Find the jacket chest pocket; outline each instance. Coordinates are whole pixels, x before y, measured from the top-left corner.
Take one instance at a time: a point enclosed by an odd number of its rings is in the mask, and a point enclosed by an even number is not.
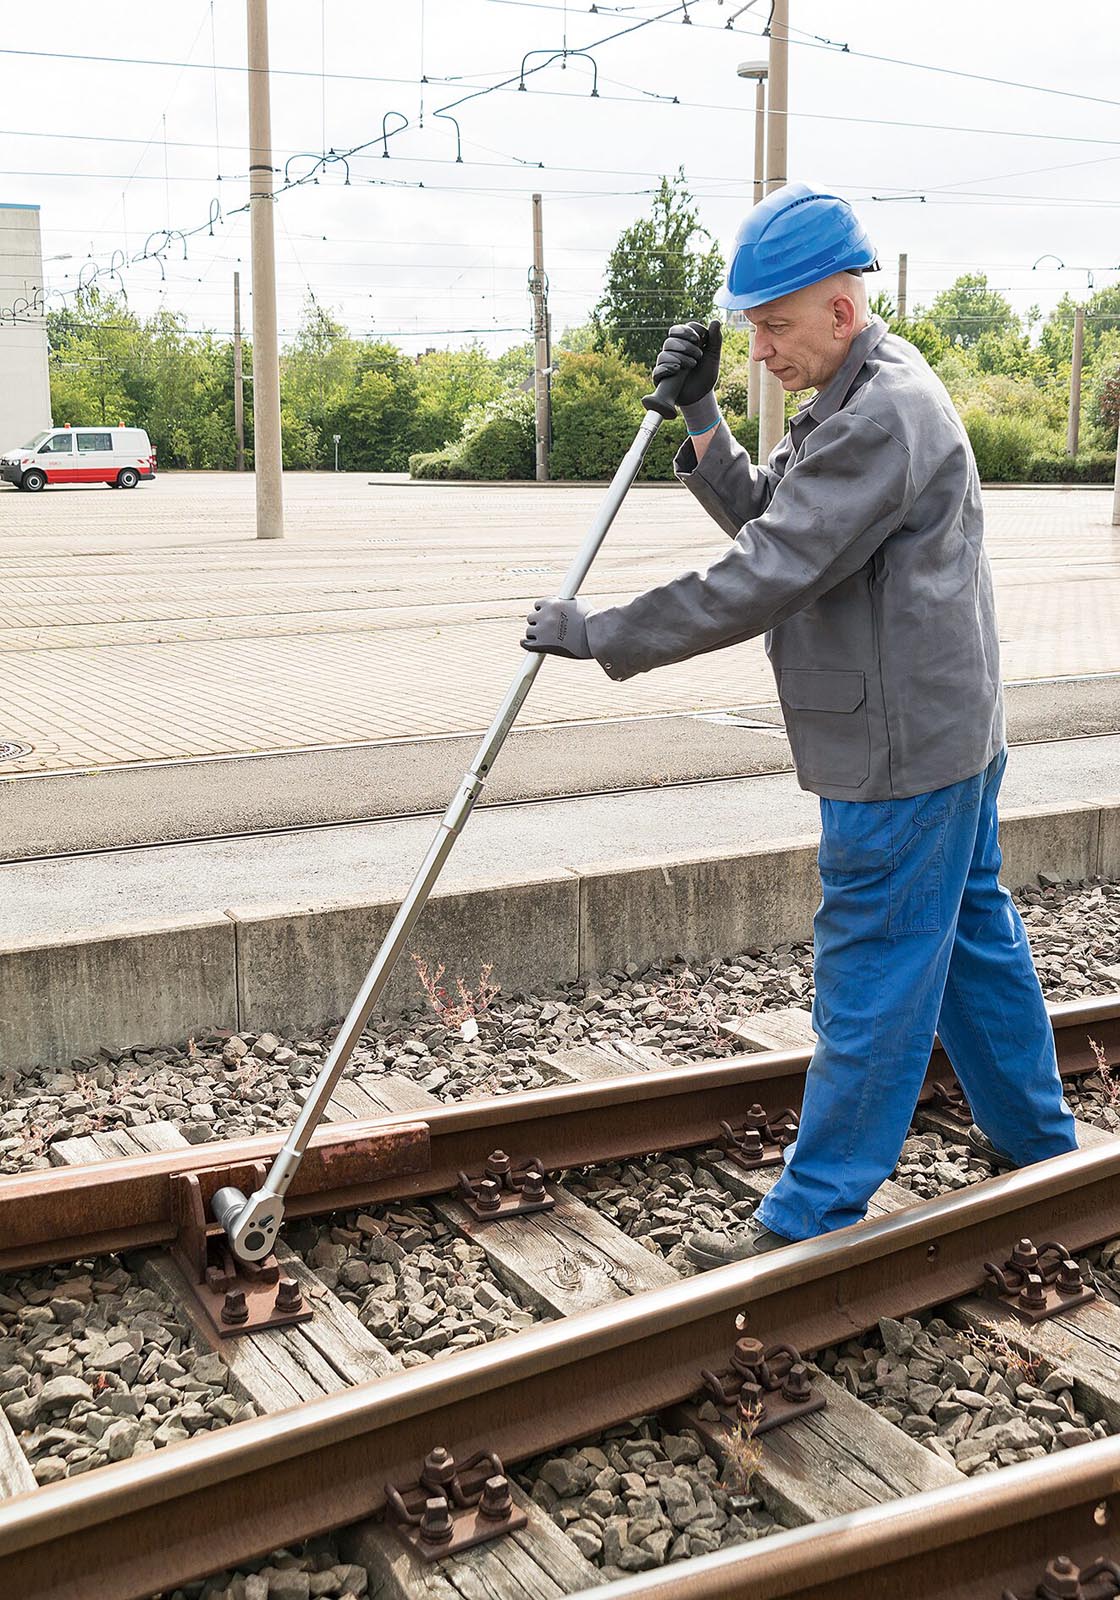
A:
[[[858,670],[781,669],[779,693],[798,775],[831,786],[857,788],[867,780],[870,768],[870,736],[866,704],[865,674]]]

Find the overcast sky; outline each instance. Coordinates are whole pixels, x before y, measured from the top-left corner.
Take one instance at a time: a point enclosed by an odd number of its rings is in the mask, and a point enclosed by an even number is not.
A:
[[[690,0],[687,27],[680,6],[568,4],[538,0],[270,0],[274,162],[295,179],[324,151],[379,141],[350,162],[350,185],[340,162],[278,199],[276,234],[282,336],[295,330],[308,287],[357,334],[392,337],[407,350],[466,343],[475,329],[493,351],[527,337],[532,191],[543,192],[545,247],[554,329],[583,320],[600,292],[603,261],[621,229],[646,211],[659,175],[683,166],[705,224],[726,250],[751,196],[754,87],[736,78],[737,63],[765,56],[768,0]],[[911,303],[925,301],[964,270],[984,270],[1020,310],[1084,290],[1120,279],[1120,83],[1116,0],[906,3],[884,0],[791,0],[789,174],[850,196],[876,242],[893,295],[898,252],[909,252]],[[247,212],[245,5],[240,1],[53,0],[47,12],[9,6],[0,52],[1,201],[41,205],[44,257],[49,288],[72,292],[87,257],[104,267],[139,254],[159,230],[203,230],[154,259],[122,271],[131,306],[145,314],[162,304],[185,313],[190,327],[230,331],[232,271],[240,266],[245,297],[251,288]],[[433,114],[469,93],[513,77],[513,84],[458,106],[462,164],[453,123]],[[538,67],[565,46],[590,53],[545,65],[516,90],[520,66]],[[974,80],[960,72],[1018,81],[1024,88]]]

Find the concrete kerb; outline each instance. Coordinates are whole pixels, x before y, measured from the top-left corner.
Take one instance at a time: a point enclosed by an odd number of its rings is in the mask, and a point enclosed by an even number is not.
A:
[[[457,978],[475,989],[484,965],[492,965],[494,979],[506,992],[569,981],[576,976],[579,950],[580,884],[575,873],[561,870],[528,881],[512,878],[463,891],[432,894],[385,992],[383,1009],[391,1012],[423,1001],[424,993],[411,955],[419,956],[432,974],[441,963],[446,970],[442,981],[455,999]],[[278,1026],[297,1031],[345,1016],[398,909],[397,902],[374,904],[355,899],[293,909],[277,905],[230,908],[229,915],[236,929],[238,1012],[241,1027],[257,1030]]]
[[[234,928],[228,918],[217,915],[205,920],[136,923],[83,937],[80,933],[43,945],[11,943],[0,949],[0,1069],[38,1064],[66,1065],[76,1056],[95,1054],[101,1046],[118,1053],[131,1045],[179,1040],[222,1019],[235,1020],[237,1003]]]
[[[395,903],[369,903],[356,899],[326,904],[237,906],[212,919],[135,924],[37,946],[12,941],[0,948],[0,1068],[63,1064],[105,1048],[173,1041],[214,1025],[301,1031],[344,1016],[397,909]],[[433,969],[442,961],[452,994],[458,977],[474,987],[485,963],[506,992],[549,989],[585,974],[681,953],[696,959],[808,937],[819,896],[815,839],[801,838],[754,850],[681,858],[599,863],[535,877],[506,878],[433,895],[408,946]],[[1003,882],[1018,888],[1044,873],[1057,879],[1120,875],[1120,798],[1008,812],[1002,820]],[[389,985],[384,1009],[392,1012],[423,998],[414,967],[406,954]]]

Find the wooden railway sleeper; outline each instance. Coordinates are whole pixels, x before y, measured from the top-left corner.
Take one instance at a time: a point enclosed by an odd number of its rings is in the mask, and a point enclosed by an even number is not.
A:
[[[1097,1298],[1096,1289],[1084,1283],[1079,1266],[1062,1243],[1051,1241],[1036,1247],[1030,1239],[1022,1238],[1016,1245],[1002,1268],[991,1262],[984,1263],[985,1289],[988,1295],[1006,1306],[1021,1320],[1032,1324],[1062,1315]]]
[[[482,1174],[475,1176],[460,1171],[458,1197],[477,1220],[486,1221],[552,1209],[557,1201],[545,1186],[544,1167],[539,1157],[532,1157],[526,1162],[515,1164],[507,1153],[498,1149],[488,1157]]]
[[[459,1466],[447,1448],[438,1445],[425,1458],[418,1482],[400,1486],[385,1484],[389,1523],[402,1541],[426,1560],[433,1561],[492,1540],[527,1525],[527,1515],[516,1507],[501,1460],[492,1451],[478,1451]]]
[[[1099,1558],[1081,1569],[1068,1557],[1060,1556],[1048,1563],[1043,1577],[1029,1596],[1019,1596],[1005,1588],[1000,1600],[1110,1600],[1120,1594],[1120,1566],[1106,1558]]]

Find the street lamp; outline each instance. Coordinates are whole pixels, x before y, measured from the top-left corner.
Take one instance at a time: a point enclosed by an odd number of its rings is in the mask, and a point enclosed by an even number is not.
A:
[[[754,80],[756,85],[754,147],[754,182],[753,199],[756,206],[765,194],[766,83],[769,69],[767,61],[749,61],[738,64],[737,75],[741,80]],[[748,364],[748,418],[759,416],[761,375],[759,365],[751,359]],[[729,319],[746,321],[744,313],[731,312]]]

